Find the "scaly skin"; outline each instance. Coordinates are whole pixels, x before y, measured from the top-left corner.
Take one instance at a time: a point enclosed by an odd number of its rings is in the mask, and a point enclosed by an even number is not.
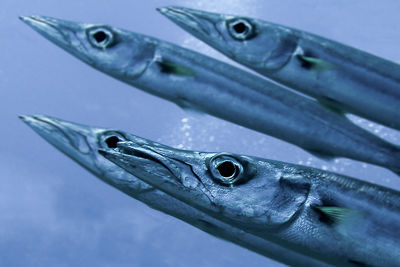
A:
[[[210,153],[180,150],[156,143],[118,142],[116,150],[100,151],[105,157],[137,177],[159,189],[216,218],[265,239],[297,252],[337,266],[400,266],[400,192],[349,177],[313,168],[259,158],[227,153]]]
[[[187,31],[229,57],[269,78],[315,98],[321,102],[346,112],[350,112],[393,128],[400,130],[400,65],[348,46],[313,34],[276,24],[252,18],[214,13],[181,7],[168,7],[158,9],[163,14]],[[300,58],[301,54],[319,60],[320,66],[309,64]],[[232,26],[242,22],[240,31],[247,29],[253,33],[238,35]]]
[[[282,263],[292,266],[326,266],[322,262],[299,254],[237,228],[214,218],[172,197],[140,180],[104,158],[98,153],[98,149],[110,149],[109,146],[114,146],[116,141],[134,141],[138,143],[147,144],[146,140],[122,131],[87,126],[66,121],[47,116],[22,116],[23,121],[42,137],[52,145],[92,173],[101,180],[117,189],[157,210],[182,220],[212,235],[236,244]]]
[[[31,17],[22,19],[41,34],[73,55],[99,70],[131,85],[185,107],[193,108],[289,142],[315,154],[331,157],[346,157],[386,167],[396,172],[400,171],[400,150],[391,144],[356,126],[342,116],[324,108],[315,102],[247,72],[203,55],[157,39],[105,25],[83,24],[45,17]],[[174,66],[179,66],[178,73],[174,73]]]

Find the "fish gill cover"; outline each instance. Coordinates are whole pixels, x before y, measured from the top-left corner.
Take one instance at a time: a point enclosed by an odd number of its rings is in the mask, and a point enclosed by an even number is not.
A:
[[[188,113],[164,101],[130,88],[88,68],[39,36],[17,20],[18,15],[40,14],[80,21],[106,23],[158,37],[223,60],[227,59],[178,28],[154,10],[161,5],[179,5],[216,12],[246,15],[301,28],[345,43],[400,63],[400,52],[397,48],[400,38],[397,30],[399,5],[397,0],[373,1],[353,1],[337,0],[324,3],[317,1],[262,1],[256,0],[238,1],[196,1],[174,0],[167,3],[158,1],[126,2],[92,1],[39,1],[3,0],[0,9],[1,54],[0,61],[1,129],[0,158],[1,165],[0,210],[0,266],[47,266],[62,265],[85,266],[89,265],[106,266],[114,265],[125,266],[195,266],[281,266],[266,258],[205,234],[186,224],[153,210],[96,180],[92,176],[31,132],[16,118],[17,114],[29,114],[44,113],[78,122],[121,129],[179,148],[213,151],[227,151],[288,161],[354,176],[395,189],[400,191],[400,181],[396,175],[385,169],[345,159],[321,160],[295,147],[269,137],[212,117]],[[396,144],[400,144],[399,133],[360,118],[352,117],[359,125]]]

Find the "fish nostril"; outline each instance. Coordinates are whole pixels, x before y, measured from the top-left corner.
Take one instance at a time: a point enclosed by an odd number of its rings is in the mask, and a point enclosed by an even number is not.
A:
[[[117,143],[121,140],[116,136],[111,136],[109,137],[108,137],[105,141],[109,149],[110,148],[117,148]]]
[[[93,34],[94,39],[99,43],[100,43],[104,42],[107,38],[107,34],[103,31],[97,31],[97,32]]]
[[[231,177],[235,175],[236,173],[236,169],[235,165],[232,162],[228,161],[224,161],[226,162],[221,163],[217,168],[221,176],[226,177]]]
[[[233,29],[234,29],[236,33],[240,34],[245,32],[247,28],[247,26],[242,22],[238,22],[240,23],[236,23],[233,27]]]

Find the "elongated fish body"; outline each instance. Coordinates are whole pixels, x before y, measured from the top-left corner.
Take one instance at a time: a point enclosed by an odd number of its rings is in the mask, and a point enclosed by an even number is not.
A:
[[[86,126],[46,116],[22,116],[23,121],[47,141],[103,181],[119,190],[157,210],[182,220],[212,235],[231,242],[270,258],[288,265],[295,266],[326,266],[323,262],[314,259],[297,253],[244,231],[214,218],[155,188],[144,182],[107,160],[98,153],[98,149],[113,149],[119,141],[133,141],[144,144],[146,140],[122,131],[117,130]]]
[[[400,129],[400,65],[348,46],[313,34],[260,20],[251,18],[213,13],[180,7],[166,7],[158,10],[184,29],[234,60],[254,70],[267,77],[317,99],[323,104],[345,112],[349,112],[396,129]]]
[[[99,151],[105,157],[137,177],[161,190],[214,217],[262,238],[292,250],[337,266],[400,266],[400,192],[345,176],[308,167],[264,159],[228,153],[210,153],[179,150],[154,143],[142,144],[134,142],[119,142],[115,150]]]
[[[297,145],[315,154],[329,157],[342,156],[387,167],[396,172],[400,171],[400,149],[356,126],[342,116],[324,108],[314,101],[285,89],[277,85],[227,64],[203,55],[157,39],[104,25],[83,24],[44,17],[21,18],[34,29],[48,39],[95,68],[118,79],[145,91],[171,101],[183,107],[196,109]]]

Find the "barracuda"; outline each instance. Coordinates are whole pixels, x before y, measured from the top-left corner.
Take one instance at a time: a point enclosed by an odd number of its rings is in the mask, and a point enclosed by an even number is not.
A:
[[[105,159],[98,153],[98,149],[114,149],[118,141],[133,141],[145,145],[154,143],[122,131],[117,130],[86,126],[47,116],[20,116],[23,121],[48,142],[103,181],[132,197],[146,204],[152,208],[182,220],[214,236],[231,242],[275,260],[291,266],[324,266],[324,263],[291,251],[273,243],[260,238],[216,219],[158,190],[125,171],[116,165]]]
[[[134,142],[119,142],[116,150],[99,151],[108,159],[144,181],[180,200],[220,220],[289,249],[337,266],[400,266],[400,193],[396,191],[352,178],[308,167],[264,159],[228,153],[210,153],[179,150],[154,143],[145,145]]]
[[[44,17],[33,16],[21,19],[48,39],[91,66],[103,72],[140,89],[173,102],[183,107],[196,109],[294,144],[316,155],[324,157],[346,157],[386,167],[395,172],[400,172],[400,149],[364,130],[358,127],[343,117],[322,107],[314,101],[299,95],[247,72],[206,56],[154,38],[105,25],[84,24]]]
[[[349,112],[399,130],[400,126],[400,65],[348,46],[313,34],[272,23],[252,18],[214,13],[181,7],[165,7],[158,10],[178,25],[193,35],[210,45],[230,58],[254,70],[267,77],[317,99],[325,106],[341,112]]]

